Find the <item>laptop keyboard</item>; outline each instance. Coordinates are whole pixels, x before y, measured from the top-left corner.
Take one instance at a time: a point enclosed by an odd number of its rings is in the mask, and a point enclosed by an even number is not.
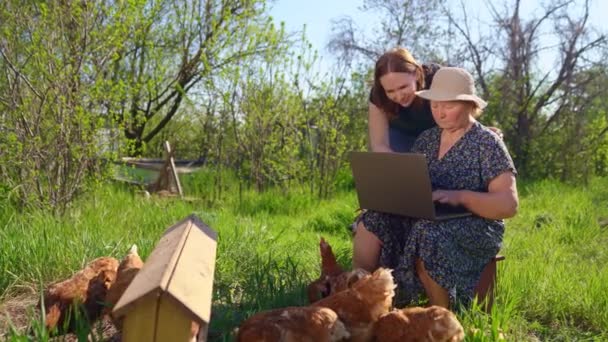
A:
[[[434,204],[435,206],[435,211],[437,216],[444,215],[456,214],[467,213],[468,211],[465,207],[461,206],[454,206],[447,204],[435,202]]]

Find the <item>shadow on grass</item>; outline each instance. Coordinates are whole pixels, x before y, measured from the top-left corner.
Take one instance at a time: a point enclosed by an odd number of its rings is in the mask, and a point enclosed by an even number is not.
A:
[[[253,263],[254,268],[247,272],[245,277],[232,283],[224,282],[215,285],[214,292],[215,301],[212,307],[212,316],[209,331],[209,341],[231,341],[235,338],[238,326],[246,319],[257,312],[291,306],[303,306],[308,304],[306,294],[306,287],[310,281],[310,277],[302,271],[296,262],[289,257],[283,260],[276,260],[269,257],[268,259],[259,259]]]

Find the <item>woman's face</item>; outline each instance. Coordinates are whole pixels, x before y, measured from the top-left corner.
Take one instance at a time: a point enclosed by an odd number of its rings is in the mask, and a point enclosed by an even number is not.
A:
[[[457,129],[466,127],[469,123],[469,116],[471,113],[471,105],[463,101],[430,101],[431,110],[435,121],[440,128],[445,129]]]
[[[412,103],[415,97],[415,91],[417,91],[416,82],[416,77],[415,73],[399,72],[390,72],[380,77],[379,81],[385,91],[386,96],[392,101],[406,107]]]

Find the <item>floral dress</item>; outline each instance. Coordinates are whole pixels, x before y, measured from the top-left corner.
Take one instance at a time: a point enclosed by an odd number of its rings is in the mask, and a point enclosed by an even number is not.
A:
[[[473,297],[473,292],[484,267],[500,249],[504,231],[504,222],[475,216],[438,221],[406,218],[394,215],[370,211],[365,213],[362,218],[366,228],[378,236],[383,243],[380,259],[380,266],[394,268],[394,276],[398,285],[396,305],[400,306],[417,301],[425,292],[415,272],[415,260],[421,258],[429,274],[438,284],[448,291],[451,304],[461,303],[467,305]],[[452,190],[469,190],[487,193],[489,181],[506,171],[516,172],[513,162],[502,140],[494,133],[476,121],[471,128],[442,158],[438,159],[441,131],[437,126],[422,133],[417,139],[412,151],[426,155],[433,189]]]

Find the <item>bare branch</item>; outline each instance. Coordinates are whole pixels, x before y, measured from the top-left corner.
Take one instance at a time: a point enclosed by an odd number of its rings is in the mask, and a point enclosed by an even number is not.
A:
[[[31,83],[26,76],[16,69],[14,65],[5,53],[3,48],[0,48],[0,53],[7,64],[17,77],[23,80],[31,91],[39,98],[42,98],[41,94],[39,93]]]
[[[456,28],[461,34],[465,39],[467,43],[467,48],[469,51],[473,60],[473,64],[476,72],[478,76],[479,84],[481,86],[483,93],[486,98],[489,96],[489,90],[488,86],[484,77],[484,73],[483,68],[485,58],[483,58],[481,53],[478,48],[478,44],[476,44],[472,41],[472,37],[468,23],[467,10],[466,12],[464,1],[461,0],[460,4],[462,9],[464,26],[461,26],[455,18],[451,15],[450,11],[446,11],[448,14],[448,19],[450,23],[456,27]]]
[[[537,102],[532,111],[533,114],[539,113],[540,109],[546,105],[548,100],[552,97],[556,90],[568,79],[572,76],[573,70],[580,55],[592,48],[597,46],[606,40],[605,36],[600,37],[579,49],[578,50],[574,49],[579,36],[575,35],[569,45],[568,51],[565,52],[565,57],[557,77],[548,90],[544,92],[539,101]]]
[[[545,13],[541,18],[536,20],[536,21],[529,30],[530,34],[529,32],[530,37],[534,37],[536,32],[541,25],[542,25],[544,21],[548,19],[548,18],[559,10],[566,7],[570,4],[573,3],[573,0],[569,0],[562,3],[557,4],[545,11]]]

